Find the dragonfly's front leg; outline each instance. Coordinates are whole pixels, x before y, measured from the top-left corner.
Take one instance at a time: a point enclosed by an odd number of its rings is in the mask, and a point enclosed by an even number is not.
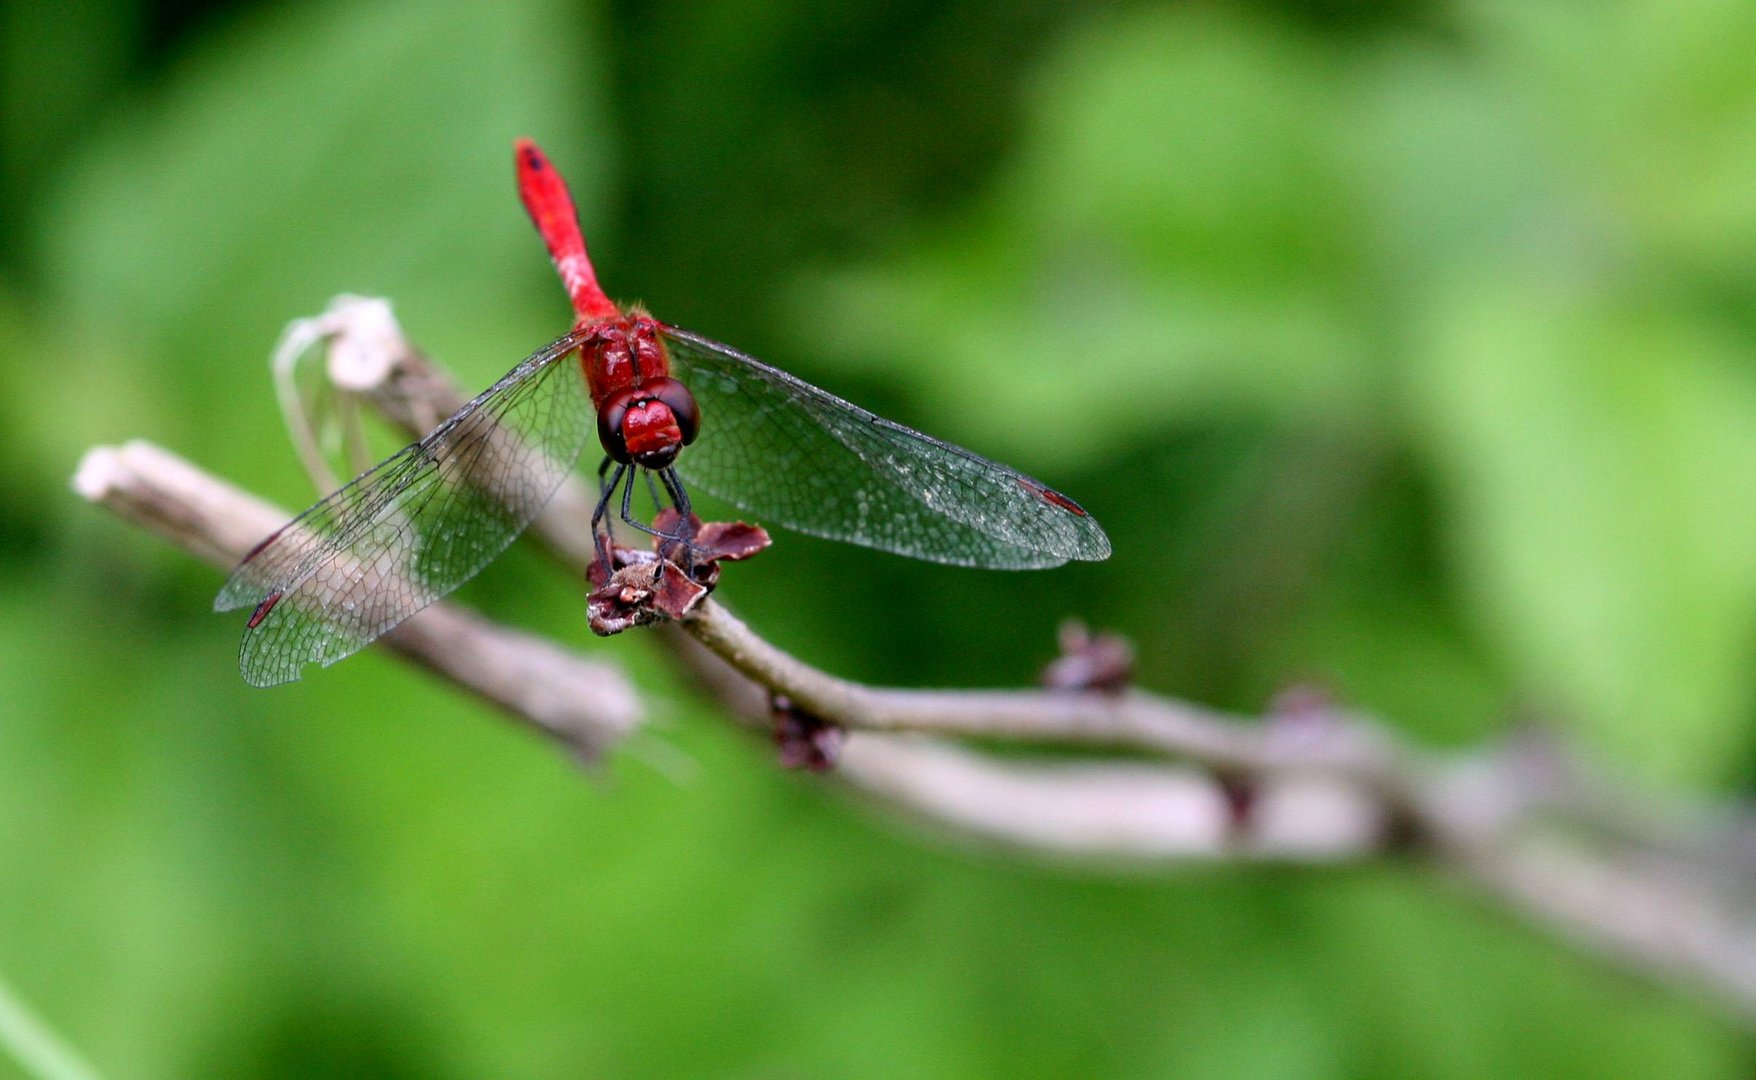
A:
[[[607,483],[604,478],[613,464],[612,459],[606,456],[598,470],[600,496],[591,518],[590,526],[598,564],[602,566],[606,581],[615,569],[610,557],[613,546],[610,525],[606,518],[608,508],[617,486],[622,480],[629,466],[617,464]]]
[[[632,504],[633,478],[629,477],[628,482],[623,486],[620,504],[620,518],[627,525],[660,541],[663,552],[663,542],[669,542],[680,546],[684,553],[683,562],[685,571],[693,569],[696,547],[693,543],[693,525],[687,497],[672,470],[658,470],[659,477],[680,515],[680,521],[675,532],[659,530],[639,520],[634,516]]]

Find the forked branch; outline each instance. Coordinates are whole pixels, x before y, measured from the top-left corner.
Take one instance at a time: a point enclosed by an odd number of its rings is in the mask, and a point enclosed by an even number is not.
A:
[[[800,713],[848,731],[834,776],[955,835],[1088,860],[1282,859],[1310,862],[1402,854],[1425,860],[1562,934],[1642,972],[1709,990],[1746,1022],[1756,1025],[1756,882],[1742,858],[1742,812],[1731,806],[1704,809],[1633,799],[1627,786],[1548,745],[1529,742],[1447,757],[1419,751],[1373,720],[1311,702],[1253,721],[1138,691],[925,691],[871,687],[833,677],[776,648],[710,598],[691,617],[660,632],[684,671],[744,722],[768,728],[777,694]],[[553,737],[578,756],[593,757],[639,723],[642,703],[616,666],[437,603],[385,637],[387,646]],[[283,512],[157,447],[139,442],[90,450],[73,483],[79,494],[223,569],[286,518]],[[396,338],[350,387],[394,421],[417,432],[455,409],[463,395],[416,352]],[[533,531],[583,577],[591,494],[578,485],[565,487]],[[1071,761],[1018,760],[956,743],[968,739],[1112,751],[1112,756]]]

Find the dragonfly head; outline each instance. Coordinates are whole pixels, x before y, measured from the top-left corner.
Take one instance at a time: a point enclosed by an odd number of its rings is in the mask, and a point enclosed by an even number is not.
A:
[[[598,422],[600,441],[611,458],[623,464],[631,463],[654,469],[665,468],[673,462],[682,447],[694,441],[699,428],[699,409],[689,389],[676,379],[662,377],[647,380],[613,394],[599,409]]]

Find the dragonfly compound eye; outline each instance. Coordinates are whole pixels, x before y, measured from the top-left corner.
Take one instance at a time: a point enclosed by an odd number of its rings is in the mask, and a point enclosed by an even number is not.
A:
[[[625,388],[606,399],[598,411],[598,431],[600,442],[608,455],[619,464],[631,464],[631,458],[623,434],[623,425],[626,414],[635,396],[632,388]]]

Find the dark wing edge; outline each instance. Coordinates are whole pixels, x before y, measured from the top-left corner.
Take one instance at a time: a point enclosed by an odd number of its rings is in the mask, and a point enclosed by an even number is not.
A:
[[[257,545],[236,567],[214,599],[215,611],[254,608],[240,644],[240,668],[247,682],[263,687],[297,679],[306,663],[331,664],[358,650],[469,579],[520,535],[565,480],[593,429],[593,413],[581,376],[573,393],[538,394],[587,334],[577,329],[537,351],[423,437],[312,505]],[[477,491],[469,483],[473,471],[494,466],[496,456],[510,453],[535,457],[534,476],[508,476],[505,490]],[[533,423],[530,431],[501,426],[509,415]],[[412,534],[421,543],[404,550]]]
[[[843,453],[859,459],[866,482],[876,482],[892,511],[941,522],[927,529],[942,539],[954,531],[961,551],[923,550],[903,526],[879,527],[877,535],[816,509],[816,503],[781,500],[727,479],[733,473],[761,471],[765,463],[732,459],[756,455],[748,443],[714,438],[711,400],[703,401],[705,437],[678,458],[679,472],[709,492],[797,531],[937,562],[1000,569],[1049,568],[1072,560],[1099,561],[1112,554],[1109,539],[1097,522],[1078,503],[1025,474],[963,448],[886,419],[726,345],[683,329],[664,327],[676,374],[702,397],[748,396],[751,382],[771,399],[753,409],[800,414],[771,420],[770,442],[782,441],[795,457]],[[936,499],[937,488],[959,488],[972,499]]]

